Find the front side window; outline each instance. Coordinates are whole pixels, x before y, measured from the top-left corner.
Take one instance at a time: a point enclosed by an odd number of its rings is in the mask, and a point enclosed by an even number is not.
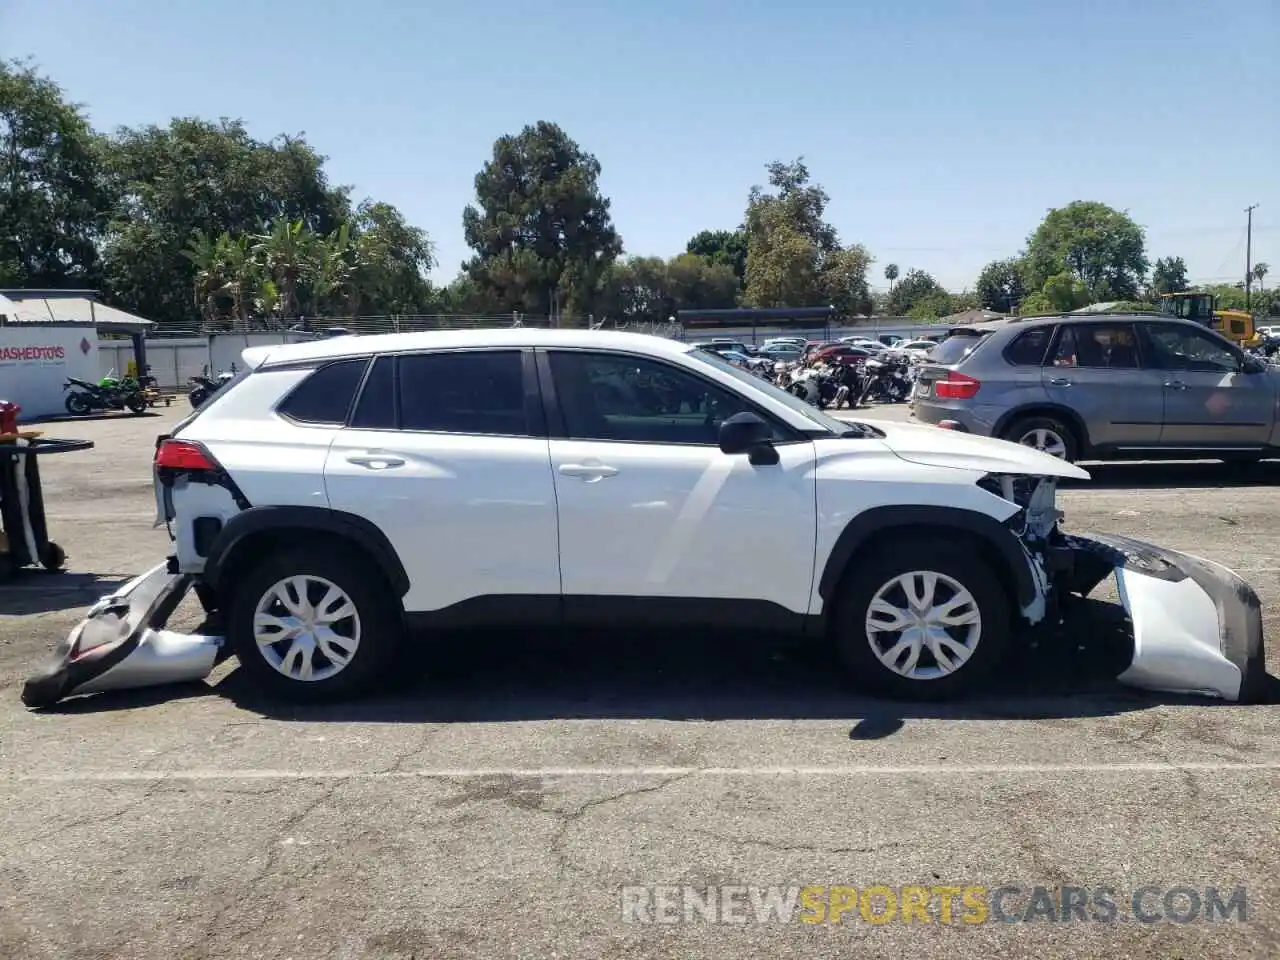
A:
[[[1133,328],[1128,324],[1079,324],[1064,327],[1058,340],[1052,363],[1054,367],[1075,367],[1101,369],[1133,369],[1139,366],[1136,344]]]
[[[478,435],[530,436],[530,428],[526,406],[521,352],[513,351],[446,352],[402,356],[398,358],[398,394],[401,429],[422,431]]]
[[[567,435],[572,439],[711,446],[718,446],[720,425],[731,415],[754,409],[742,398],[703,379],[668,364],[640,357],[568,351],[551,351],[549,358],[556,394],[564,416]],[[788,439],[780,428],[776,428],[776,440]]]
[[[1237,372],[1240,368],[1240,358],[1226,343],[1211,333],[1194,328],[1181,326],[1153,324],[1147,326],[1146,330],[1153,360],[1160,369],[1209,372]]]

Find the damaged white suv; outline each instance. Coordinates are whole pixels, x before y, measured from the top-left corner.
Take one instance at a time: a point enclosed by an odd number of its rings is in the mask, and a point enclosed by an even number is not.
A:
[[[1087,591],[1116,569],[1131,613],[1158,625],[1138,642],[1128,680],[1237,698],[1261,669],[1261,629],[1256,594],[1218,565],[1118,538],[1072,539],[1059,531],[1054,488],[1059,477],[1089,478],[1084,470],[1024,446],[921,426],[841,422],[710,353],[662,338],[606,332],[512,329],[352,337],[247,350],[244,373],[156,444],[157,504],[176,544],[173,558],[101,603],[58,653],[62,660],[28,683],[29,704],[108,687],[203,676],[228,649],[261,684],[288,697],[315,699],[352,695],[392,668],[405,642],[429,643],[432,629],[476,626],[739,627],[803,633],[831,645],[852,676],[880,694],[927,699],[951,697],[987,676],[1028,627],[1056,621],[1061,596]],[[227,637],[183,636],[163,631],[163,618],[189,584],[220,617]]]

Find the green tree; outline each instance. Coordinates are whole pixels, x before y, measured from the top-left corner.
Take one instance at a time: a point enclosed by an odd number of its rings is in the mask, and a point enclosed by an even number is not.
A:
[[[1048,297],[1042,291],[1036,291],[1027,295],[1018,306],[1018,314],[1022,316],[1035,316],[1054,313],[1058,311]]]
[[[1042,293],[1054,310],[1064,312],[1074,310],[1088,305],[1094,299],[1085,283],[1073,274],[1066,270],[1047,279],[1043,286]]]
[[[730,266],[698,255],[685,253],[665,261],[657,257],[632,257],[614,264],[606,277],[600,301],[600,312],[603,317],[628,323],[664,323],[680,309],[720,309],[734,306],[738,291],[738,281]]]
[[[1265,278],[1269,272],[1269,264],[1265,262],[1257,262],[1253,267],[1251,272],[1253,279],[1258,283],[1260,290],[1265,290],[1263,284]]]
[[[113,138],[106,154],[106,167],[117,199],[104,244],[105,289],[125,308],[161,323],[191,322],[197,314],[190,295],[197,266],[182,254],[197,229],[209,236],[267,236],[301,223],[298,234],[328,235],[351,215],[347,188],[330,186],[320,157],[301,137],[279,137],[267,143],[254,140],[239,121],[210,122],[180,117],[166,126],[122,130]],[[285,315],[295,315],[299,290],[279,289]]]
[[[428,312],[441,304],[427,277],[436,262],[434,247],[425,232],[408,224],[400,211],[391,204],[365,200],[358,208],[351,222],[347,261],[349,267],[344,288],[346,296],[345,305],[352,318],[369,313],[380,315]],[[474,289],[466,295],[474,300]]]
[[[102,145],[77,106],[66,101],[60,88],[25,62],[0,60],[0,285],[47,287],[83,286],[97,283],[99,266],[97,246],[110,209],[110,194],[102,174]]]
[[[976,293],[981,306],[1000,313],[1012,313],[1026,295],[1026,289],[1022,274],[1022,262],[1016,258],[992,261],[984,267],[976,282]]]
[[[900,273],[899,265],[895,263],[886,264],[884,271],[884,275],[890,286],[891,290]]]
[[[477,204],[467,206],[463,215],[464,237],[475,253],[465,267],[478,287],[505,309],[546,316],[557,302],[564,314],[585,314],[595,301],[601,280],[623,248],[610,216],[610,202],[599,191],[600,163],[554,124],[541,121],[495,141],[492,157],[475,177]]]
[[[756,185],[749,194],[745,223],[747,243],[747,266],[743,302],[762,307],[832,305],[845,315],[870,312],[873,304],[866,279],[872,259],[865,247],[855,244],[842,249],[836,229],[824,219],[829,197],[820,185],[811,183],[809,173],[801,158],[790,163],[774,162],[767,166],[771,193]]]
[[[1162,294],[1182,292],[1189,289],[1186,264],[1182,257],[1158,258],[1153,265],[1150,286],[1151,300]]]
[[[713,263],[729,265],[741,285],[745,277],[748,252],[748,241],[743,229],[732,231],[723,230],[711,231],[703,231],[693,237],[687,244],[686,252],[706,258]]]
[[[911,269],[897,283],[887,297],[886,310],[891,316],[906,316],[919,301],[946,295],[946,292],[930,274],[918,269]]]
[[[1141,281],[1148,269],[1144,232],[1128,215],[1097,202],[1075,201],[1065,207],[1051,210],[1030,238],[1024,259],[1028,287],[1039,290],[1053,276],[1066,272],[1082,283],[1093,300],[1137,299]]]

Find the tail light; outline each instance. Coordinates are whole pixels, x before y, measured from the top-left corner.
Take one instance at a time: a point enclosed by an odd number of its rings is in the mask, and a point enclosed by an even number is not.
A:
[[[941,399],[972,399],[979,390],[981,385],[980,381],[967,375],[953,371],[948,373],[946,377],[934,383],[934,396]]]
[[[157,447],[154,459],[154,465],[159,468],[186,471],[217,471],[217,465],[203,445],[197,442],[164,438]]]

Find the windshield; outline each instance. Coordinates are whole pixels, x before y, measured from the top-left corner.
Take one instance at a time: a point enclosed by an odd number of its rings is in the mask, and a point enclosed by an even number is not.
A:
[[[766,380],[732,365],[713,352],[699,349],[690,349],[689,355],[767,394],[774,399],[803,416],[817,426],[837,434],[846,434],[854,424],[831,417],[805,401],[777,387]]]

